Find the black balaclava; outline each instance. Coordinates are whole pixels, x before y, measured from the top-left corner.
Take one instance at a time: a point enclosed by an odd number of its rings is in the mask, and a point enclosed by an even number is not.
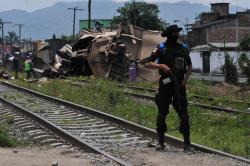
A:
[[[179,34],[178,33],[173,35],[174,34],[168,33],[167,36],[167,41],[172,44],[175,44],[179,38]]]

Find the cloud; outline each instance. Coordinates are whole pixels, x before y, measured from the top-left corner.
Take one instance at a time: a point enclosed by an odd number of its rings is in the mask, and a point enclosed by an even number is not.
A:
[[[14,9],[21,9],[29,11],[33,11],[38,9],[50,6],[57,2],[68,2],[85,1],[89,1],[87,0],[0,0],[0,11]],[[225,0],[223,1],[228,2],[234,5],[238,5],[246,8],[250,7],[250,0]],[[222,2],[222,0],[184,0],[185,1],[187,1],[191,3],[200,3],[208,5],[211,3]],[[171,3],[178,2],[183,0],[145,0],[143,1],[150,2],[166,2]],[[133,0],[111,0],[114,2],[120,2],[131,1]],[[93,2],[98,1],[104,1],[102,0],[93,0]],[[138,1],[140,0],[135,0]]]
[[[224,1],[220,0],[185,0],[183,1],[187,1],[191,3],[196,3],[208,5],[211,3],[226,2],[227,2],[233,5],[236,5],[244,7],[250,7],[250,3],[249,0],[222,0]],[[173,3],[182,1],[184,0],[145,0],[143,1],[150,2],[164,2]],[[111,0],[114,2],[123,2],[128,1],[130,0]]]

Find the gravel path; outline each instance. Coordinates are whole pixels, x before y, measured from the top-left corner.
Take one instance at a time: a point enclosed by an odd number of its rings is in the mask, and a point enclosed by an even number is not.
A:
[[[59,166],[80,166],[84,165],[89,166],[96,165],[90,161],[90,156],[87,155],[82,153],[71,151],[63,151],[58,149],[42,150],[38,148],[32,148],[30,149],[21,149],[17,150],[9,149],[0,149],[1,166],[50,166],[54,163],[58,163]]]
[[[156,150],[152,148],[146,150],[146,149],[142,151],[134,152],[134,156],[138,157],[143,158],[145,163],[148,163],[145,165],[156,166],[249,166],[249,164],[248,164],[234,160],[230,158],[226,158],[212,154],[198,153],[191,155],[184,154],[181,149],[171,149],[163,151],[164,152],[154,151]]]

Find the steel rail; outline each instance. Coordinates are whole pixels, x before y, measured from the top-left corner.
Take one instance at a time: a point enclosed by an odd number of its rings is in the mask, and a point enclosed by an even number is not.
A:
[[[222,107],[212,106],[210,105],[197,103],[189,101],[188,103],[196,107],[198,107],[206,109],[221,111],[229,113],[234,113],[238,114],[239,113],[250,114],[250,112],[246,112],[240,111],[236,109],[226,108]],[[128,92],[124,92],[125,94],[140,98],[151,100],[154,100],[154,96],[139,94]]]
[[[26,109],[15,104],[1,97],[0,98],[0,102],[13,108],[21,113],[26,116],[29,117],[35,121],[40,124],[45,128],[59,136],[73,145],[78,147],[83,150],[90,153],[96,153],[101,154],[123,166],[129,166],[131,165],[127,163],[122,160],[119,159],[96,147],[93,146],[86,142],[81,140],[64,130],[55,125],[43,118],[31,112]]]
[[[193,95],[193,97],[198,98],[204,98],[210,100],[223,100],[224,101],[237,103],[242,104],[250,105],[250,102],[248,102],[237,100],[223,99],[221,99],[217,97],[210,97],[212,96],[208,97],[200,95]]]
[[[70,107],[78,110],[81,112],[90,114],[97,117],[102,118],[120,126],[141,134],[148,137],[155,138],[157,137],[157,134],[155,130],[130,122],[121,118],[116,117],[112,115],[98,111],[94,109],[83,106],[77,104],[53,97],[31,90],[18,86],[14,85],[1,81],[0,82],[1,84],[22,91],[47,99],[51,101],[59,103]],[[201,152],[216,154],[224,157],[228,157],[250,164],[250,159],[249,159],[234,155],[214,149],[201,145],[193,143],[192,146],[196,150],[203,151]],[[169,135],[165,135],[165,138],[166,142],[174,146],[179,147],[183,144],[183,140]]]
[[[209,100],[221,100],[231,102],[243,104],[249,105],[250,107],[250,102],[237,100],[223,99],[216,97],[207,96],[197,95],[193,95],[194,97],[199,98],[205,98]],[[139,90],[144,91],[155,92],[158,90],[156,89],[150,88],[146,88],[138,86],[132,86],[120,84],[115,84],[116,86],[130,89]],[[83,82],[92,82],[94,81],[88,80],[78,80],[76,81]],[[75,85],[77,85],[76,83]]]
[[[126,85],[120,84],[113,84],[116,86],[126,88],[137,90],[146,91],[155,92],[158,90],[156,89],[151,88],[147,88],[136,86]],[[77,83],[77,81],[80,82],[85,82],[90,83],[88,82],[93,82],[100,83],[96,81],[86,80],[76,80]]]
[[[250,112],[246,112],[240,111],[236,109],[222,107],[207,105],[209,104],[203,104],[190,101],[188,103],[193,106],[205,109],[220,111],[224,112],[237,114],[240,113],[250,114]],[[130,92],[122,91],[127,95],[128,95],[139,98],[150,100],[154,101],[154,96],[142,94],[139,94]],[[78,85],[76,86],[80,85],[76,83],[71,83],[73,85]],[[122,87],[126,87],[128,86],[122,85]],[[119,86],[118,84],[117,86]]]
[[[189,101],[188,103],[191,105],[205,109],[220,111],[226,112],[229,113],[240,114],[238,113],[249,114],[250,116],[250,112],[246,111],[247,112],[240,111],[236,109],[227,108],[214,106],[203,104],[193,102]],[[155,99],[155,97],[154,96],[139,94],[128,92],[123,92],[127,95],[128,95],[139,98],[150,100],[154,101]]]

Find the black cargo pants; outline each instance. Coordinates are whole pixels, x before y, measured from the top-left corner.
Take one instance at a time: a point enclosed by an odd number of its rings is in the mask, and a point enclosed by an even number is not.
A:
[[[189,117],[187,109],[188,104],[186,94],[186,88],[180,88],[179,92],[180,98],[181,109],[179,109],[177,97],[175,92],[175,88],[173,82],[168,83],[164,85],[160,80],[159,87],[157,95],[156,93],[155,101],[158,108],[158,112],[156,126],[156,130],[158,134],[159,138],[159,143],[164,142],[164,134],[167,130],[167,126],[165,121],[166,117],[169,112],[169,106],[172,102],[172,104],[178,115],[180,120],[180,124],[179,129],[180,133],[182,133],[184,137],[184,143],[186,144],[190,144],[190,142],[189,138],[190,132]]]

